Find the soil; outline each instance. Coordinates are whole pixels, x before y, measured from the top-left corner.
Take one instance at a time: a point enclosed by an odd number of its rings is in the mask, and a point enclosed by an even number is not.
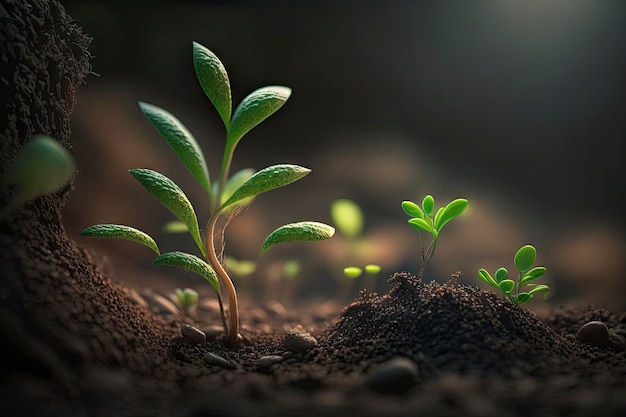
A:
[[[33,200],[0,220],[0,300],[0,327],[3,336],[2,375],[0,381],[0,408],[2,416],[345,416],[412,416],[416,415],[513,416],[626,416],[626,313],[584,305],[554,307],[540,315],[477,287],[459,284],[453,276],[446,284],[426,283],[403,272],[393,275],[386,295],[363,293],[347,307],[316,299],[285,307],[276,302],[262,305],[242,299],[242,347],[227,350],[220,340],[219,317],[213,297],[203,297],[195,310],[185,314],[164,295],[118,281],[104,273],[95,256],[66,237],[60,212],[71,186],[57,193]],[[89,72],[88,39],[56,1],[0,1],[3,98],[1,157],[3,174],[25,141],[35,133],[48,133],[68,147],[71,132],[69,119],[74,103],[74,93]],[[602,321],[610,333],[610,339],[582,342],[575,334],[589,321]],[[3,186],[0,202],[7,204],[15,190]]]

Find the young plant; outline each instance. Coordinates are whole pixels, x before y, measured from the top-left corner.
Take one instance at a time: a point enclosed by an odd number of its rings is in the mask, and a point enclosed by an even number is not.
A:
[[[14,196],[10,203],[0,210],[0,219],[26,202],[35,198],[58,191],[68,183],[74,176],[76,167],[74,159],[70,153],[56,140],[46,135],[35,135],[27,142],[7,173],[3,181],[5,186],[15,184],[17,188]]]
[[[432,257],[435,251],[438,238],[443,227],[450,221],[462,213],[468,205],[467,199],[456,199],[450,202],[444,207],[439,208],[435,214],[434,208],[435,206],[434,198],[430,195],[426,195],[423,199],[421,209],[419,205],[411,201],[402,201],[402,208],[407,215],[412,216],[408,221],[409,225],[416,229],[420,238],[421,258],[421,266],[418,275],[421,278],[427,264]],[[429,245],[425,248],[421,232],[425,232],[431,235],[432,239]]]
[[[198,293],[194,290],[190,288],[186,288],[182,289],[180,288],[176,288],[175,291],[176,298],[178,302],[186,313],[188,314],[193,306],[197,304],[199,297]]]
[[[541,266],[533,267],[536,257],[536,249],[531,245],[525,245],[520,248],[515,255],[514,259],[514,263],[518,271],[518,277],[516,282],[508,278],[508,270],[503,267],[496,270],[494,277],[486,270],[482,268],[478,270],[478,275],[481,280],[502,291],[503,295],[511,300],[518,305],[529,301],[533,299],[534,294],[549,291],[549,286],[544,284],[535,284],[530,282],[536,280],[546,272],[546,268]],[[521,291],[524,285],[528,287],[528,291]]]
[[[226,333],[225,345],[234,348],[237,344],[239,324],[239,310],[236,290],[228,274],[220,261],[222,247],[216,250],[216,224],[222,215],[234,216],[242,206],[248,205],[259,194],[293,183],[310,173],[310,169],[295,165],[286,164],[274,165],[256,172],[248,169],[229,175],[233,155],[236,147],[244,135],[284,105],[291,93],[291,89],[283,86],[269,86],[257,89],[242,100],[233,112],[230,83],[225,67],[214,53],[198,43],[193,42],[193,63],[199,83],[223,122],[226,130],[225,146],[218,178],[212,184],[203,152],[193,135],[175,116],[163,109],[151,104],[139,102],[140,110],[175,153],[189,172],[206,192],[209,208],[208,218],[204,231],[199,228],[197,215],[183,190],[164,174],[148,169],[131,169],[130,173],[141,185],[183,223],[199,250],[200,256],[182,252],[170,252],[162,254],[153,238],[146,233],[128,226],[113,224],[101,224],[88,227],[80,233],[85,236],[124,239],[137,242],[150,248],[158,255],[153,265],[167,265],[194,272],[207,280],[216,292]],[[329,239],[334,233],[334,228],[322,223],[305,221],[285,225],[276,229],[264,240],[260,254],[278,243],[294,241],[311,241]],[[223,307],[221,292],[223,285],[227,294],[229,303],[228,325]]]

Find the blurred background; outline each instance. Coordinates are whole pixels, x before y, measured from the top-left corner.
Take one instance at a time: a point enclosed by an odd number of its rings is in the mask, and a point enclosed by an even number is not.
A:
[[[132,168],[153,168],[170,177],[186,191],[204,225],[208,203],[205,194],[138,109],[139,100],[160,106],[177,116],[197,138],[206,155],[213,180],[218,176],[225,136],[223,124],[196,80],[192,59],[192,40],[201,43],[219,56],[230,76],[234,106],[257,87],[279,84],[294,89],[286,105],[244,137],[236,150],[231,173],[248,166],[258,170],[276,163],[300,164],[313,172],[295,184],[259,196],[252,206],[233,220],[226,232],[226,255],[259,263],[250,276],[234,276],[239,290],[256,299],[270,298],[289,289],[291,297],[354,297],[365,284],[366,276],[347,283],[342,268],[375,263],[383,270],[367,282],[368,290],[385,292],[391,287],[386,281],[396,270],[416,273],[420,266],[419,237],[399,205],[404,199],[418,202],[431,193],[438,207],[459,196],[470,200],[469,210],[445,228],[423,279],[445,282],[452,272],[462,271],[461,282],[484,287],[475,272],[482,267],[494,272],[501,265],[513,270],[513,255],[522,244],[532,243],[538,250],[537,263],[549,268],[544,280],[551,288],[550,303],[585,302],[604,308],[626,308],[626,248],[624,226],[624,141],[626,133],[626,2],[557,0],[517,2],[305,2],[285,1],[247,2],[105,2],[68,0],[61,2],[86,33],[92,36],[93,74],[80,89],[73,119],[74,150],[80,173],[63,215],[69,236],[95,251],[113,279],[168,290],[189,285],[204,292],[201,278],[164,267],[152,267],[153,252],[132,242],[79,237],[81,229],[94,223],[119,223],[134,226],[154,236],[163,251],[178,250],[194,252],[193,240],[186,234],[170,235],[162,227],[173,217],[126,172]],[[263,237],[280,225],[305,219],[332,223],[329,206],[337,198],[350,198],[362,208],[366,225],[357,243],[338,232],[330,241],[279,245],[257,259]],[[284,276],[281,265],[295,259],[302,267],[295,277]]]

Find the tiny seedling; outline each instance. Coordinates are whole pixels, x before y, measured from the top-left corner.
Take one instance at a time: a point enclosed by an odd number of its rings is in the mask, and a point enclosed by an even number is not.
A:
[[[467,199],[456,199],[450,202],[444,207],[439,208],[435,214],[434,208],[435,204],[434,198],[430,195],[426,195],[423,200],[421,208],[418,204],[411,201],[402,201],[402,208],[407,215],[412,216],[408,221],[409,225],[416,229],[420,238],[421,258],[421,266],[418,275],[421,278],[427,264],[434,254],[437,242],[442,228],[450,221],[461,214],[466,208],[468,204]],[[423,239],[421,233],[422,231],[430,234],[432,237],[430,244],[425,248]]]
[[[0,218],[1,218],[28,201],[44,195],[56,192],[63,187],[73,178],[76,168],[74,158],[57,140],[45,135],[34,135],[25,145],[3,180],[5,186],[15,184],[17,188],[15,195],[8,205],[0,209]]]
[[[197,42],[193,42],[193,61],[197,79],[225,126],[226,138],[221,167],[217,181],[212,183],[203,152],[193,135],[174,115],[159,107],[139,101],[140,110],[171,148],[189,172],[206,192],[209,208],[208,219],[204,231],[199,228],[197,215],[189,200],[181,188],[165,175],[149,169],[131,169],[130,173],[143,187],[183,223],[199,250],[201,257],[178,251],[161,254],[155,240],[145,232],[128,226],[115,224],[101,224],[88,227],[80,233],[85,236],[109,238],[121,238],[142,244],[150,248],[158,255],[152,264],[171,266],[196,273],[208,281],[217,294],[226,335],[225,345],[234,348],[237,344],[239,321],[239,310],[236,290],[220,259],[223,247],[216,251],[216,227],[218,219],[223,215],[234,216],[260,194],[292,183],[311,173],[310,169],[295,165],[286,164],[274,165],[256,172],[251,169],[245,169],[229,175],[233,155],[236,147],[244,135],[283,106],[291,94],[291,89],[283,86],[268,86],[257,89],[242,100],[233,112],[230,83],[226,69],[214,53]],[[334,227],[318,222],[305,221],[281,226],[268,235],[262,244],[260,254],[278,243],[296,241],[311,241],[329,239],[334,233]],[[222,301],[221,286],[225,287],[229,302],[228,325]]]
[[[520,248],[515,255],[514,259],[514,263],[518,271],[517,283],[508,277],[508,270],[503,267],[496,270],[494,277],[486,270],[482,268],[478,270],[478,275],[481,280],[502,291],[503,295],[511,300],[518,305],[529,301],[533,299],[534,294],[549,291],[549,286],[544,284],[535,284],[530,282],[536,280],[546,272],[546,268],[541,266],[533,267],[536,259],[536,249],[531,245],[525,245]],[[527,287],[528,291],[522,291],[523,286]]]
[[[175,291],[176,298],[179,303],[185,312],[188,313],[193,306],[197,304],[199,297],[198,293],[194,290],[190,288],[186,288],[182,289],[180,288],[176,288]]]

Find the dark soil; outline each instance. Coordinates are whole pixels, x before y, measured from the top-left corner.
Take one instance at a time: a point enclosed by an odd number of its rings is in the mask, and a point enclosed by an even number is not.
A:
[[[70,187],[55,194],[32,201],[0,221],[0,329],[3,336],[0,387],[0,415],[5,416],[403,416],[427,415],[500,416],[622,416],[626,414],[626,313],[585,306],[564,306],[540,316],[484,290],[450,281],[446,284],[424,283],[406,274],[395,274],[388,295],[363,294],[346,308],[314,300],[285,308],[279,304],[259,305],[242,300],[242,348],[226,350],[213,326],[221,323],[211,299],[206,297],[192,315],[183,315],[165,299],[105,276],[92,255],[67,238],[59,212]],[[69,118],[74,102],[74,92],[89,72],[88,39],[56,1],[1,1],[0,5],[2,60],[2,175],[28,138],[37,133],[48,133],[69,147],[70,129]],[[584,323],[601,320],[613,334],[610,345],[598,348],[576,339],[575,334]],[[180,332],[185,323],[206,331],[208,342],[192,345]],[[316,346],[295,345],[284,337],[293,328],[308,333],[317,340]],[[14,189],[2,187],[1,205],[8,204]]]

